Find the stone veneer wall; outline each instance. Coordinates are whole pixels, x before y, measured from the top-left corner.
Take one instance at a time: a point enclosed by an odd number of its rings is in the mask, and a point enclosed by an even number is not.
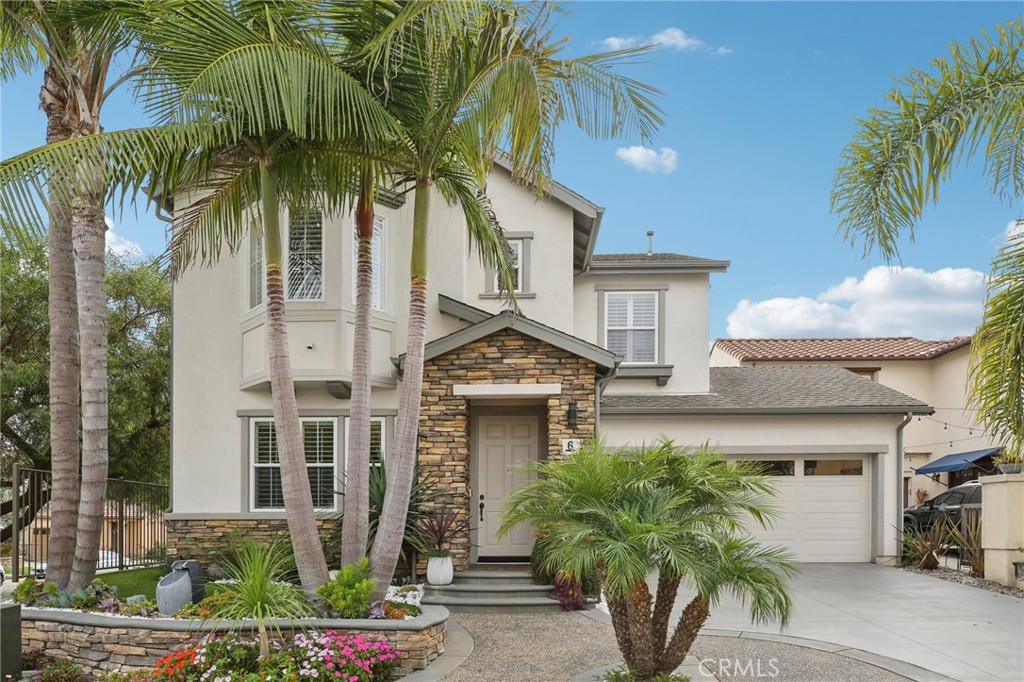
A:
[[[277,539],[288,542],[287,522],[283,519],[167,519],[167,542],[169,555],[185,559],[197,559],[204,563],[217,550],[223,547],[225,537],[231,535],[240,535],[246,539],[261,540]],[[337,524],[331,520],[319,519],[318,524],[322,536],[334,529]],[[333,555],[326,557],[330,566],[335,566],[340,560],[340,547]]]
[[[108,670],[152,669],[158,660],[173,651],[185,648],[189,642],[210,632],[225,632],[231,629],[230,625],[194,622],[170,619],[127,618],[88,613],[22,608],[22,646],[24,650],[42,650],[45,654],[66,659],[84,667],[89,674],[96,675]],[[402,621],[358,620],[323,620],[309,621],[308,626],[319,630],[333,630],[350,634],[360,634],[374,640],[387,639],[398,649],[400,664],[404,668],[421,669],[444,652],[448,611],[442,607],[425,606],[421,615],[413,619]],[[294,633],[282,621],[282,634],[286,639]]]
[[[514,330],[505,329],[425,362],[419,433],[420,476],[431,476],[443,494],[437,503],[462,510],[468,517],[470,505],[468,495],[470,456],[470,411],[468,401],[463,397],[453,395],[452,386],[458,384],[561,384],[561,394],[552,396],[547,400],[548,457],[560,455],[562,438],[589,438],[595,431],[595,363]],[[469,564],[470,541],[467,536],[451,547],[455,569],[463,571]],[[570,402],[577,402],[578,420],[576,430],[567,426],[567,413]]]

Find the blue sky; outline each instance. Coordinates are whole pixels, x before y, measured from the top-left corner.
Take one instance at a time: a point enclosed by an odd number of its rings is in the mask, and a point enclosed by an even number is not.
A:
[[[626,73],[662,89],[666,124],[656,140],[639,150],[639,140],[593,141],[566,127],[559,135],[555,165],[556,179],[606,208],[598,252],[646,251],[646,230],[655,230],[655,249],[733,261],[728,274],[712,276],[711,338],[729,336],[914,335],[932,339],[971,332],[980,317],[986,270],[1010,223],[1024,215],[1022,202],[1007,204],[993,197],[979,161],[961,168],[940,191],[940,203],[922,221],[916,242],[902,247],[902,270],[890,270],[840,240],[828,204],[833,173],[858,117],[880,104],[896,77],[946,54],[951,40],[964,41],[1020,15],[1021,2],[856,2],[582,2],[565,4],[557,31],[572,38],[570,50],[576,55],[652,39],[662,45]],[[36,105],[39,78],[23,77],[2,86],[2,153],[5,158],[42,142],[44,120]],[[116,219],[115,238],[134,242],[150,253],[164,248],[164,224],[144,215],[136,218],[130,210]],[[126,92],[109,103],[103,117],[108,131],[145,123]]]

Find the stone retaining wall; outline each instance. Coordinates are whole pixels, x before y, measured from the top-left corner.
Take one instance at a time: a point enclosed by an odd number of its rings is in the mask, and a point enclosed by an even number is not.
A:
[[[223,548],[225,539],[230,536],[241,536],[247,539],[264,541],[281,540],[287,543],[289,539],[286,519],[167,519],[166,519],[168,555],[188,559],[198,559],[205,565],[210,557],[218,550]],[[328,519],[318,519],[317,523],[322,537],[336,528],[338,522]],[[333,555],[327,557],[329,565],[336,565],[340,558],[340,547]]]
[[[128,618],[81,612],[22,608],[22,650],[42,650],[45,654],[68,659],[95,675],[108,670],[148,669],[169,652],[185,648],[188,642],[211,632],[254,632],[255,624],[248,620],[238,628],[236,623],[187,621],[172,619]],[[408,620],[310,620],[302,622],[306,629],[329,630],[362,635],[375,640],[386,639],[397,648],[401,667],[421,670],[444,651],[448,610],[438,606],[423,606],[421,616]],[[277,624],[286,639],[293,634],[294,623],[282,621]]]

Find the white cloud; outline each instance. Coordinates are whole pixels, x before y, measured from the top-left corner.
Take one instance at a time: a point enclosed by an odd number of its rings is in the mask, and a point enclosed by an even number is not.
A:
[[[837,336],[913,336],[925,339],[940,339],[972,333],[981,318],[986,285],[986,274],[965,268],[945,268],[932,272],[910,267],[894,268],[880,266],[868,270],[862,278],[849,277],[814,297],[775,298],[757,302],[742,300],[727,318],[727,332],[731,338],[772,337],[781,338]]]
[[[676,27],[667,27],[647,37],[639,35],[610,36],[599,42],[606,50],[620,50],[642,45],[653,45],[664,48],[670,49],[675,52],[692,51],[701,51],[719,56],[725,56],[733,53],[732,49],[724,46],[712,47],[700,39],[687,34],[682,30]]]
[[[671,148],[663,147],[658,151],[652,148],[641,146],[634,146],[630,147],[621,147],[616,150],[616,156],[639,171],[666,174],[672,173],[677,168],[678,153]]]
[[[1004,240],[1008,241],[1010,238],[1018,235],[1024,233],[1024,219],[1015,219],[1010,221],[1009,221],[1004,231]]]
[[[134,242],[117,235],[112,229],[108,229],[106,233],[106,248],[118,255],[142,255],[142,249],[140,245]],[[108,218],[108,226],[110,222]]]

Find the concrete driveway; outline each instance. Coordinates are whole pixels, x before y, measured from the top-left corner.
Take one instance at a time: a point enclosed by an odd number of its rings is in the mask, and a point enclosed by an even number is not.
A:
[[[796,637],[832,643],[869,653],[861,658],[870,662],[871,654],[897,659],[939,674],[935,679],[947,678],[964,682],[1000,680],[1020,682],[1024,679],[1024,600],[926,576],[871,564],[800,564],[801,574],[793,580],[794,612],[789,626],[783,631],[777,624],[751,625],[747,612],[736,600],[726,600],[713,610],[705,629],[706,634],[723,634],[715,630]],[[677,607],[689,600],[681,594]]]

